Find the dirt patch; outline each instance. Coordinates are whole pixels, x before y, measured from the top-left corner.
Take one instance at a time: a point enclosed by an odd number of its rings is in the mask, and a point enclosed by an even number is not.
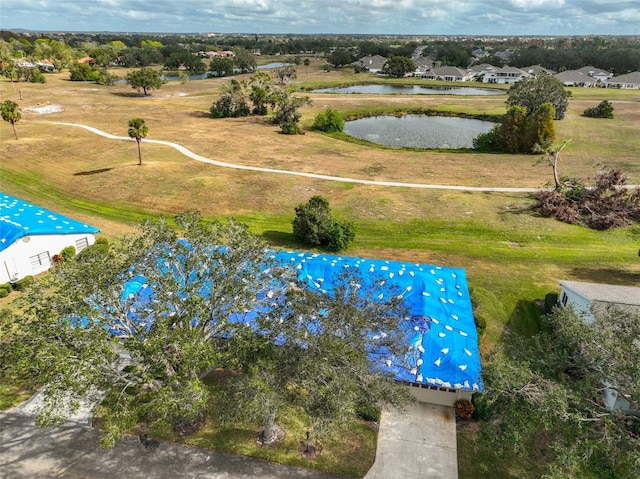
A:
[[[308,443],[308,445],[306,441],[300,441],[297,448],[299,455],[303,458],[307,460],[312,460],[318,457],[322,450],[322,445],[317,443]]]

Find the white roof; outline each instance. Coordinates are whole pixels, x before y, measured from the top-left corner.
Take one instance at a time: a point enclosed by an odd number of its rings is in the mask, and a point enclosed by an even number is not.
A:
[[[595,283],[568,281],[561,280],[559,283],[564,289],[568,289],[592,301],[599,302],[635,306],[640,306],[640,287],[624,286]]]

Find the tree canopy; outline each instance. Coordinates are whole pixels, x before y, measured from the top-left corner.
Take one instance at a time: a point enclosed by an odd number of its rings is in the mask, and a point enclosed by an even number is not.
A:
[[[160,72],[152,68],[142,68],[139,70],[133,71],[127,74],[127,81],[132,87],[138,91],[142,90],[145,96],[147,95],[149,90],[159,89],[163,83]]]
[[[138,118],[134,118],[128,121],[128,136],[137,141],[139,161],[138,165],[142,165],[141,146],[141,140],[147,136],[149,130],[146,124],[144,119]]]
[[[548,102],[552,104],[555,110],[554,120],[560,120],[564,118],[567,109],[570,92],[566,90],[560,80],[548,74],[540,73],[535,77],[525,78],[512,85],[509,91],[507,102],[508,106],[520,106],[525,107],[527,111],[527,115],[534,115],[542,105]]]
[[[110,403],[104,421],[103,445],[110,446],[139,421],[173,424],[199,420],[209,395],[200,378],[210,370],[230,360],[229,345],[224,339],[234,327],[231,318],[233,313],[260,309],[268,290],[279,294],[277,278],[280,270],[271,262],[264,244],[239,223],[204,223],[196,215],[188,214],[175,218],[182,231],[179,237],[164,221],[142,224],[139,234],[128,237],[106,251],[96,250],[73,261],[58,264],[24,296],[20,327],[13,337],[2,336],[4,355],[11,353],[13,368],[37,384],[47,384],[44,405],[39,417],[40,424],[57,424],[63,419],[65,398],[76,400],[95,390],[107,392]]]
[[[17,131],[15,125],[19,122],[22,117],[20,109],[17,103],[16,103],[11,100],[4,100],[0,105],[0,113],[3,120],[11,124],[14,134],[16,141],[18,138]]]
[[[412,60],[406,57],[402,56],[393,56],[385,62],[382,71],[384,73],[394,77],[400,78],[405,76],[405,74],[411,73],[415,71],[415,65]]]
[[[585,470],[597,471],[601,478],[623,478],[640,477],[640,418],[632,412],[640,410],[640,371],[637,360],[639,352],[640,318],[637,312],[616,308],[600,309],[591,323],[571,309],[557,309],[543,318],[543,331],[529,339],[509,332],[497,350],[485,362],[483,374],[486,392],[477,401],[487,437],[497,450],[512,450],[525,455],[542,450],[550,467],[547,478],[585,477]],[[629,400],[630,410],[610,409],[604,404],[603,393],[614,391]]]
[[[216,367],[228,370],[232,378],[224,387],[226,397],[243,398],[231,408],[212,411],[222,418],[239,415],[275,419],[280,403],[303,408],[310,418],[309,427],[318,431],[353,414],[357,406],[374,407],[381,403],[404,404],[408,394],[380,368],[393,353],[401,356],[403,340],[402,320],[407,316],[400,294],[386,294],[383,302],[378,295],[385,282],[374,278],[361,278],[346,271],[333,282],[332,291],[310,290],[297,276],[297,272],[277,262],[264,242],[233,221],[225,224],[204,222],[195,214],[182,214],[174,220],[180,231],[174,231],[165,220],[141,224],[139,232],[105,248],[88,247],[76,258],[58,263],[18,299],[18,308],[0,314],[0,372],[20,375],[44,387],[44,402],[38,417],[39,424],[57,425],[80,399],[105,394],[102,446],[109,447],[139,423],[182,427],[202,423],[210,393],[202,379]]]

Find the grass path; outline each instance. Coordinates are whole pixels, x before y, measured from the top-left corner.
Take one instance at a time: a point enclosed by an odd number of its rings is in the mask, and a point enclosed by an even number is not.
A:
[[[368,185],[411,188],[484,192],[519,193],[529,193],[538,191],[538,188],[494,187],[482,187],[447,185],[441,185],[387,181],[369,180],[318,174],[286,170],[241,165],[218,161],[196,154],[185,147],[176,143],[160,140],[145,139],[144,142],[172,147],[186,156],[198,161],[225,168],[298,176],[316,179]],[[133,138],[113,135],[91,126],[73,123],[41,121],[33,121],[33,123],[44,123],[81,128],[111,140],[130,141],[135,141]]]

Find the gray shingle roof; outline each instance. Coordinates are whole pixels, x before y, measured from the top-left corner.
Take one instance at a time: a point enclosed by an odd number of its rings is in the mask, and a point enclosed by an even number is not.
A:
[[[569,281],[559,280],[560,286],[569,289],[582,296],[595,302],[599,302],[635,306],[640,306],[640,287],[623,286],[583,282]]]

